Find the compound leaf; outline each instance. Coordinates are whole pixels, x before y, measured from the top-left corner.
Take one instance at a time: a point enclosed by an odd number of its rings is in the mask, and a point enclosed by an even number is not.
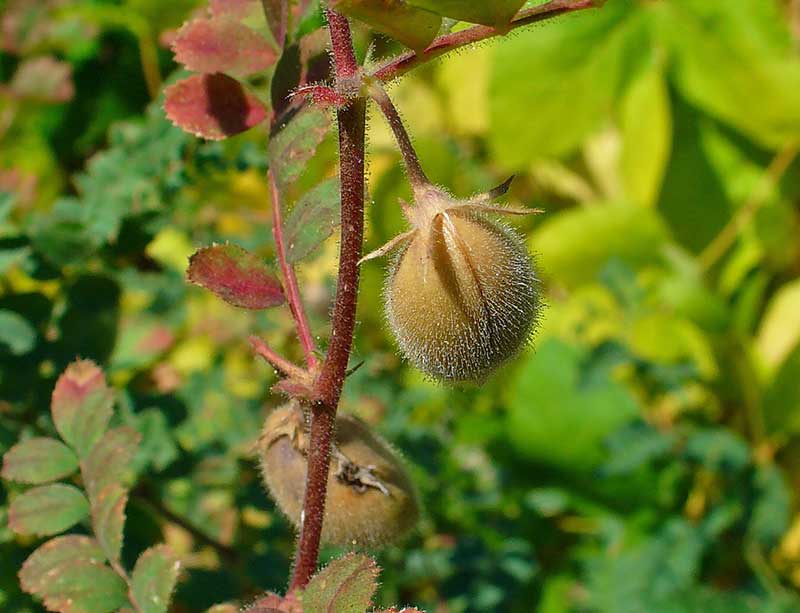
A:
[[[372,605],[372,598],[377,588],[378,567],[374,560],[363,554],[349,553],[341,558],[334,560],[312,578],[302,596],[303,609],[309,611],[332,613],[363,613]]]
[[[56,534],[65,530],[87,517],[89,513],[89,504],[84,495],[74,486],[59,483],[35,487],[14,498],[9,508],[8,524],[13,531],[22,534],[45,536]]]
[[[3,456],[2,478],[32,484],[39,484],[48,483],[70,475],[78,469],[78,459],[72,450],[61,442],[54,439],[43,437],[37,437],[16,444]]]
[[[79,457],[85,457],[104,433],[113,411],[113,392],[108,388],[103,372],[94,362],[87,360],[77,360],[69,365],[57,381],[52,396],[51,411],[56,428],[61,436],[77,453]]]
[[[165,545],[158,545],[145,550],[137,561],[132,576],[132,589],[134,596],[141,607],[143,613],[166,613],[181,567],[179,560]]]

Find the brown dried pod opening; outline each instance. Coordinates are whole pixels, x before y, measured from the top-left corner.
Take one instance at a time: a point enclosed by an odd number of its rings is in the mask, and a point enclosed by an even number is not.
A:
[[[332,545],[367,547],[379,547],[398,539],[414,526],[419,516],[417,496],[401,460],[389,445],[360,420],[350,415],[338,415],[336,421],[335,444],[333,448],[328,480],[328,490],[321,540]],[[306,480],[308,439],[303,411],[296,403],[289,403],[273,411],[266,420],[259,444],[259,455],[264,483],[280,509],[295,526],[299,526]]]

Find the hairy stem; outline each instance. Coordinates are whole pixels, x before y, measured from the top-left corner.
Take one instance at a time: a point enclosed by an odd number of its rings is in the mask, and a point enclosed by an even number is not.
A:
[[[316,570],[324,512],[332,441],[336,412],[348,364],[355,325],[359,271],[358,261],[362,251],[364,202],[365,99],[359,98],[337,113],[339,136],[341,207],[341,235],[338,280],[332,319],[332,329],[328,351],[314,389],[315,400],[311,407],[311,430],[304,504],[294,569],[290,590],[303,588]],[[353,51],[350,29],[347,19],[328,9],[327,13],[337,79],[352,77],[357,73],[358,67]]]
[[[307,317],[302,301],[294,269],[288,261],[283,234],[283,227],[280,196],[272,169],[267,170],[272,203],[273,235],[276,247],[277,256],[286,288],[287,301],[295,321],[298,336],[308,367],[313,370],[317,363],[315,352],[316,350]]]
[[[387,120],[394,134],[404,161],[409,181],[413,187],[427,185],[429,181],[420,165],[418,158],[407,131],[395,106],[379,82],[370,83],[369,92],[371,97],[377,103]]]
[[[510,30],[553,18],[567,13],[600,6],[602,0],[553,0],[536,7],[520,11],[507,28],[501,29],[489,26],[476,26],[438,37],[425,49],[419,53],[407,52],[385,62],[374,71],[371,75],[384,82],[391,81],[418,66],[428,62],[456,49],[496,36],[505,34]]]

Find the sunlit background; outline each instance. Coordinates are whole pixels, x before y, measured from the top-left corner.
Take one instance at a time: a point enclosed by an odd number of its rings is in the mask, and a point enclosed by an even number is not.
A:
[[[423,521],[408,540],[376,555],[383,570],[378,604],[413,604],[433,613],[490,612],[797,611],[800,585],[800,278],[800,4],[795,0],[609,0],[604,8],[541,24],[428,64],[389,87],[430,178],[460,197],[484,191],[515,174],[507,202],[544,209],[544,214],[514,222],[535,254],[545,308],[532,346],[481,387],[448,388],[429,382],[401,360],[383,320],[382,289],[386,261],[364,264],[354,364],[365,362],[348,380],[341,408],[370,422],[405,456],[424,503]],[[124,557],[129,566],[149,544],[165,540],[186,562],[173,610],[195,612],[224,601],[246,602],[263,589],[285,590],[295,537],[262,488],[251,451],[266,413],[282,401],[268,390],[277,381],[271,368],[253,358],[246,336],[257,333],[299,360],[289,310],[239,311],[183,280],[188,256],[200,246],[228,240],[273,259],[263,126],[221,142],[200,141],[168,123],[162,110],[161,89],[186,73],[173,63],[169,45],[179,25],[203,8],[198,1],[5,0],[0,7],[0,454],[21,437],[53,432],[47,410],[55,377],[78,355],[101,363],[118,393],[119,419],[143,433],[138,482],[128,505]],[[411,196],[390,130],[374,107],[370,110],[368,252],[406,228],[397,199]],[[300,284],[320,344],[326,345],[338,247],[336,233],[298,265]],[[6,528],[7,505],[17,486],[0,485],[0,610],[19,613],[44,609],[19,589],[16,570],[40,540],[15,536]],[[303,191],[336,173],[336,135],[331,132],[288,195],[289,208]],[[399,44],[357,28],[358,54],[380,58],[400,51]],[[313,5],[306,17],[310,32],[322,21]]]

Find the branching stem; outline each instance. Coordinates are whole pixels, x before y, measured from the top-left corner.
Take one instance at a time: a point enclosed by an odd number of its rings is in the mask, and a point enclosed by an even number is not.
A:
[[[318,362],[315,353],[316,349],[299,289],[295,272],[287,257],[283,233],[283,226],[280,196],[272,168],[267,171],[272,203],[272,209],[273,235],[276,247],[277,256],[282,273],[288,303],[296,324],[297,333],[309,369],[313,369]]]
[[[337,112],[339,135],[341,210],[341,234],[339,267],[329,348],[314,389],[315,400],[311,406],[311,427],[307,474],[303,512],[293,575],[289,591],[303,588],[316,570],[324,512],[332,442],[336,412],[349,360],[355,323],[359,277],[359,261],[363,243],[365,128],[365,99],[359,98]],[[350,28],[346,18],[328,9],[327,13],[337,80],[357,75],[358,67],[353,50]]]
[[[425,49],[418,53],[409,51],[388,60],[372,72],[372,76],[384,82],[391,81],[420,65],[428,62],[454,50],[496,36],[505,34],[510,30],[553,18],[571,12],[598,7],[602,4],[602,0],[552,0],[544,4],[520,11],[505,30],[489,26],[474,26],[463,30],[438,37]]]

